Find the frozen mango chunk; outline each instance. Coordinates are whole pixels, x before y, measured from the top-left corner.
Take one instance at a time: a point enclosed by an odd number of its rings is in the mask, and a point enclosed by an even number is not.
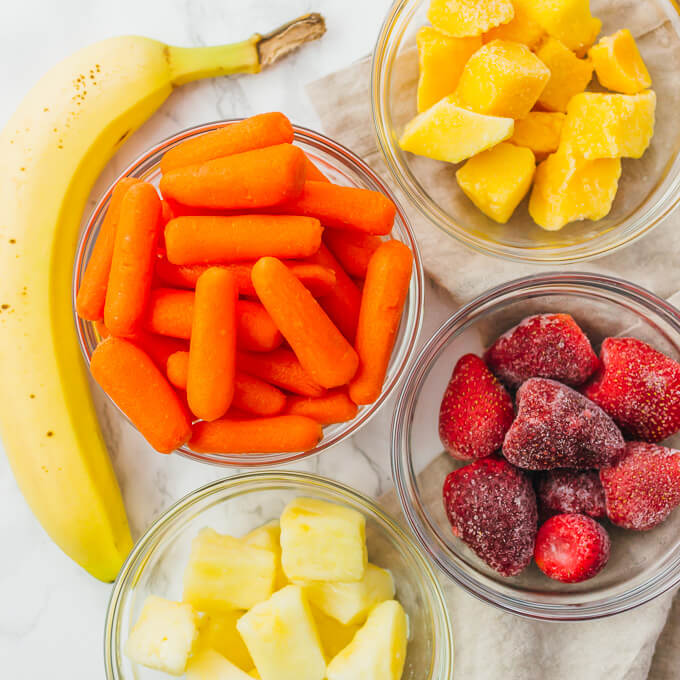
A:
[[[569,222],[586,219],[596,220],[605,217],[609,212],[615,197],[621,172],[621,162],[619,158],[610,158],[591,160],[577,158],[560,150],[538,166],[529,205],[529,212],[536,223],[546,230],[555,231],[560,229]]]
[[[531,150],[508,143],[503,143],[472,158],[456,172],[456,178],[461,189],[482,212],[499,223],[506,223],[517,206],[528,192],[535,170],[535,159]]]
[[[599,93],[582,93],[573,97],[567,108],[567,115],[563,129],[561,143],[567,151],[586,159],[625,157],[640,158],[649,146],[654,131],[656,96],[652,90],[634,95]]]
[[[433,26],[453,37],[478,36],[494,27],[508,22],[514,17],[514,8],[511,0],[432,0],[427,15]]]
[[[187,667],[186,680],[248,680],[251,676],[215,650],[205,648],[192,657]]]
[[[515,121],[514,135],[510,140],[513,144],[531,149],[537,159],[543,160],[549,154],[558,150],[565,114],[557,112],[549,112],[531,111],[525,118]]]
[[[212,649],[216,651],[242,670],[252,669],[253,662],[243,640],[237,630],[236,623],[243,614],[243,610],[234,610],[224,614],[207,616],[203,619],[196,644],[196,651],[207,649]]]
[[[289,583],[283,572],[281,564],[280,525],[276,519],[270,522],[257,528],[245,536],[243,539],[246,544],[269,550],[274,554],[276,563],[276,575],[275,579],[274,590],[278,590]]]
[[[453,38],[432,27],[425,26],[419,29],[417,36],[417,45],[419,56],[419,78],[417,92],[417,107],[418,113],[424,111],[444,97],[454,92],[464,67],[469,58],[483,44],[480,37]]]
[[[497,39],[517,42],[526,45],[531,49],[536,48],[546,34],[541,25],[532,19],[526,11],[519,5],[514,6],[515,13],[513,19],[509,22],[496,27],[486,32],[482,38],[484,43],[487,43]]]
[[[537,102],[544,108],[550,111],[565,112],[569,101],[575,95],[585,90],[592,78],[593,66],[589,59],[579,59],[573,52],[557,39],[549,37],[541,44],[536,53],[537,57],[550,69],[550,78]]]
[[[599,82],[608,89],[627,94],[636,94],[650,87],[652,82],[651,78],[633,37],[628,29],[622,29],[610,36],[604,37],[595,45],[589,51]]]
[[[335,656],[351,642],[354,636],[361,626],[357,624],[348,625],[344,625],[335,619],[327,615],[312,605],[311,609],[326,659],[330,660]]]
[[[470,57],[464,69],[455,92],[456,101],[460,106],[482,114],[516,119],[524,117],[532,108],[541,94],[550,77],[550,72],[543,62],[524,45],[509,41],[495,40],[486,44]]]

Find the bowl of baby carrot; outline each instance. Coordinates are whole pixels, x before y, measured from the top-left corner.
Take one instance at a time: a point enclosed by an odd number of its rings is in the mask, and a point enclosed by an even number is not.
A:
[[[277,465],[319,453],[356,432],[376,413],[402,377],[415,347],[423,313],[423,270],[415,238],[401,207],[379,177],[360,158],[324,135],[292,124],[283,114],[277,112],[201,125],[181,132],[143,153],[110,187],[94,210],[79,241],[74,268],[73,304],[81,348],[95,381],[155,450],[220,465],[249,466]]]

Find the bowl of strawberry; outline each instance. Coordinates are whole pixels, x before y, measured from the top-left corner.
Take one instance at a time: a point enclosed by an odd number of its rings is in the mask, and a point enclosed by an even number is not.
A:
[[[680,583],[680,464],[680,310],[631,282],[593,274],[553,274],[527,277],[499,286],[469,303],[446,321],[422,349],[404,384],[395,410],[392,438],[392,464],[396,488],[409,525],[433,560],[446,574],[476,597],[518,615],[545,620],[585,620],[611,615],[639,606]]]

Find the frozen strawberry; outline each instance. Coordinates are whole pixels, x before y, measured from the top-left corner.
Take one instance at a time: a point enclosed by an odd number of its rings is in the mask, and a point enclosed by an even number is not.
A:
[[[528,379],[534,377],[552,378],[573,386],[582,384],[598,367],[599,361],[591,346],[587,337],[569,314],[541,314],[526,318],[519,324],[505,333],[488,349],[484,357],[491,370],[509,386],[515,388]]]
[[[439,415],[439,432],[442,443],[453,457],[463,460],[472,460],[487,456],[499,449],[514,417],[514,410],[512,400],[509,394],[480,358],[471,353],[462,357],[457,363],[442,399]]]
[[[478,460],[449,474],[446,478],[443,489],[444,505],[453,533],[464,541],[485,562],[503,576],[512,576],[522,571],[531,561],[537,524],[537,514],[535,493],[527,476],[504,460],[495,456]]]
[[[595,518],[605,517],[605,502],[604,491],[597,470],[587,470],[583,471],[558,469],[543,473],[537,483],[537,498],[540,514],[546,517],[556,514],[569,513],[579,513]]]
[[[523,383],[517,393],[518,414],[504,440],[503,455],[516,466],[532,470],[546,470],[560,468],[591,469],[613,464],[623,455],[624,441],[621,433],[610,417],[598,406],[573,389],[552,380],[533,378]]]
[[[680,504],[680,451],[642,442],[628,442],[626,446],[625,456],[615,466],[600,469],[600,478],[604,487],[607,516],[615,524],[628,529],[643,530],[651,529],[665,520],[673,509]]]
[[[637,338],[606,338],[602,345],[601,354],[601,367],[590,382],[582,389],[585,395],[603,408],[618,424],[629,437],[650,442],[659,442],[680,430],[680,364]]]
[[[605,529],[591,518],[581,514],[557,514],[544,523],[537,532],[534,553],[534,558],[539,568],[552,579],[566,583],[575,583],[584,581],[593,577],[604,567],[610,557],[610,539]]]

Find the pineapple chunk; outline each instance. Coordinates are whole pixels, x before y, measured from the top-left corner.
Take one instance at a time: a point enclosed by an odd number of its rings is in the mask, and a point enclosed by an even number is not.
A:
[[[250,680],[250,675],[232,663],[226,658],[217,652],[211,649],[205,649],[193,656],[187,668],[186,676],[186,680]]]
[[[629,30],[623,29],[610,36],[604,37],[594,46],[589,51],[599,82],[608,89],[627,94],[636,94],[650,87],[652,83],[651,78],[633,37]]]
[[[482,212],[492,219],[500,223],[507,222],[517,206],[528,192],[535,172],[535,157],[530,149],[507,143],[503,143],[472,158],[456,172],[456,178],[461,189]]]
[[[321,680],[325,677],[326,669],[321,643],[310,608],[301,587],[290,584],[274,594],[267,601],[259,603],[239,619],[236,627],[245,641],[257,669],[263,680]]]
[[[184,673],[188,659],[197,636],[198,616],[190,605],[166,600],[156,596],[150,596],[146,599],[139,618],[132,630],[125,647],[125,654],[133,661],[146,667],[178,676]]]
[[[538,103],[544,108],[550,111],[565,112],[570,99],[575,95],[585,90],[592,78],[593,66],[589,59],[579,59],[573,52],[557,39],[550,37],[545,40],[536,53],[537,57],[550,69],[550,78],[545,88],[538,99]]]
[[[417,33],[417,44],[419,56],[419,79],[417,91],[417,112],[422,112],[455,90],[466,62],[473,53],[482,46],[480,37],[455,38],[448,36],[434,28],[425,25]]]
[[[240,610],[234,610],[225,614],[211,615],[205,618],[200,628],[196,650],[212,649],[216,651],[242,670],[248,669],[253,666],[253,662],[245,644],[237,630],[236,623],[244,612]]]
[[[508,41],[495,40],[485,45],[472,55],[465,66],[454,94],[458,105],[480,114],[512,118],[523,118],[532,108],[540,96],[550,77],[550,71],[541,60],[524,45]]]
[[[432,0],[427,15],[430,22],[438,29],[454,37],[478,36],[494,27],[508,22],[514,17],[514,8],[511,0]]]
[[[434,159],[455,163],[459,162],[495,145],[513,135],[514,121],[510,118],[502,118],[478,114],[459,107],[454,102],[454,94],[444,98],[425,112],[421,113],[408,123],[399,141],[401,148],[407,151]]]
[[[332,503],[310,498],[296,498],[285,507],[280,519],[283,570],[290,581],[357,581],[363,578],[367,562],[367,553],[365,535],[365,517],[355,510]]]
[[[245,544],[242,540],[218,533],[211,529],[203,529],[193,541],[189,561],[184,578],[184,591],[183,600],[193,605],[197,610],[209,613],[224,613],[234,609],[248,609],[259,602],[265,600],[272,594],[276,575],[276,557],[271,551]]]
[[[280,525],[276,519],[254,530],[244,537],[244,541],[249,545],[269,550],[275,555],[276,565],[276,575],[275,579],[274,590],[278,590],[288,584],[288,580],[283,572],[281,564]]]
[[[516,42],[526,45],[532,50],[537,47],[546,34],[542,26],[532,19],[520,5],[516,5],[514,17],[510,22],[494,28],[484,34],[482,42],[487,43],[497,39]]]
[[[510,140],[513,144],[531,149],[537,160],[543,160],[549,154],[557,151],[565,118],[564,113],[554,112],[530,112],[525,118],[515,121],[514,135]]]
[[[406,655],[408,627],[406,615],[401,605],[396,600],[390,600],[380,604],[371,612],[366,623],[356,634],[352,642],[333,659],[328,666],[327,673],[328,680],[400,680],[403,671]]]
[[[311,605],[312,613],[326,658],[331,659],[335,656],[350,643],[361,626],[357,624],[349,625],[344,625],[332,617],[328,616],[318,609]]]

